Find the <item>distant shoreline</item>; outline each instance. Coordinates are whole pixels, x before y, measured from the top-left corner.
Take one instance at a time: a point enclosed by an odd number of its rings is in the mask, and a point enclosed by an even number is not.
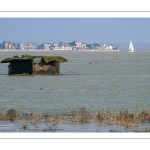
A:
[[[16,51],[14,52],[19,51],[19,52],[24,51],[36,51],[43,52],[41,51],[55,52],[120,52],[120,50],[95,50],[97,49],[89,50],[79,50],[75,51],[69,50],[48,50],[40,49],[42,50],[31,49],[17,50],[1,49],[0,50],[1,51]]]
[[[96,52],[127,52],[127,50],[79,50],[75,51],[67,50],[43,50],[45,49],[41,50],[43,49],[39,50],[33,49],[19,50],[14,50],[4,49],[0,49],[0,52],[29,52],[27,51],[32,52],[53,52],[51,53],[56,52],[93,52],[91,53]],[[138,52],[150,52],[150,50],[142,49],[144,50],[137,50],[133,53]]]

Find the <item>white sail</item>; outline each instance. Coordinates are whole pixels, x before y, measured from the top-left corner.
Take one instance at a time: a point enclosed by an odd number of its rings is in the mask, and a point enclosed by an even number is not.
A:
[[[130,41],[129,49],[128,52],[134,52],[134,48],[132,42]]]

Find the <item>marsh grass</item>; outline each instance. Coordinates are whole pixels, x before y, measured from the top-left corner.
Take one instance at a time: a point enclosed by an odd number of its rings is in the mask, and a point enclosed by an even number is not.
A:
[[[140,126],[140,125],[145,123],[149,123],[150,119],[150,114],[148,110],[146,109],[141,109],[134,113],[129,111],[127,108],[122,109],[119,113],[109,112],[110,111],[105,111],[101,108],[97,110],[94,114],[90,114],[90,111],[88,110],[84,107],[80,108],[81,109],[70,111],[72,112],[68,114],[54,115],[28,112],[24,114],[19,114],[16,110],[12,109],[9,110],[5,113],[0,113],[0,121],[2,121],[19,122],[21,127],[20,128],[21,131],[33,131],[50,132],[54,132],[59,129],[57,128],[59,123],[60,124],[85,124],[89,123],[94,122],[98,123],[98,125],[112,125],[121,126],[125,127],[125,131],[130,128]],[[140,131],[138,132],[150,132],[150,127],[146,127]],[[110,130],[110,132],[115,132],[118,130]],[[139,130],[135,130],[136,133]]]
[[[9,109],[5,115],[4,113],[4,115],[6,119],[7,121],[7,119],[13,122],[14,121],[19,120],[20,119],[20,115],[18,114],[16,110],[12,109],[10,109],[10,111]]]
[[[80,108],[80,109],[76,111],[74,110],[71,114],[71,116],[72,122],[85,123],[89,123],[90,121],[90,114],[86,108],[84,107]]]
[[[131,112],[126,108],[123,109],[119,112],[121,113],[112,113],[108,112],[106,113],[102,111],[104,110],[100,109],[97,111],[96,112],[94,116],[95,116],[94,118],[96,122],[101,123],[106,123],[108,125],[115,125],[129,127],[134,127],[138,125],[138,124],[145,123],[150,121],[150,115],[148,110],[144,109],[142,109],[139,113],[135,113]]]

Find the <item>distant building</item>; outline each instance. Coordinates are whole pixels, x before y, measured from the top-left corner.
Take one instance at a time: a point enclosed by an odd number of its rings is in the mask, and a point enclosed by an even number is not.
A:
[[[40,44],[37,46],[37,50],[38,49],[50,50],[50,46],[52,46],[48,43],[46,44]]]
[[[61,40],[59,44],[53,44],[50,48],[51,50],[60,51],[71,51],[72,50],[72,46],[71,46],[67,43],[65,43],[62,41]]]
[[[12,49],[12,44],[10,42],[6,41],[5,41],[1,44],[1,48],[4,49]]]
[[[86,44],[84,43],[82,43],[82,47],[85,48],[86,48]]]
[[[5,41],[3,42],[2,43],[1,48],[4,49],[8,49],[8,43],[9,42]]]
[[[59,45],[58,43],[58,47],[63,47],[65,45],[63,41],[60,41]]]
[[[25,45],[26,49],[36,49],[37,47],[37,45],[32,43],[28,43]]]
[[[82,50],[86,49],[86,43],[77,42],[79,41],[77,39],[75,40],[74,41],[69,43],[69,44],[72,48],[73,51]]]
[[[98,49],[102,46],[101,45],[97,43],[93,43],[92,45],[91,43],[91,49]]]
[[[29,43],[25,44],[24,43],[20,43],[17,45],[17,49],[23,50],[32,49],[36,49],[37,47],[37,45]]]
[[[18,44],[14,42],[12,44],[12,49],[17,49],[17,46]]]
[[[25,45],[23,43],[19,43],[17,46],[17,49],[21,49],[22,50],[26,49]]]

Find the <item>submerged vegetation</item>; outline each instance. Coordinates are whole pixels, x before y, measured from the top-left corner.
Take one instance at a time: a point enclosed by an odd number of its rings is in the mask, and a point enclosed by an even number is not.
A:
[[[13,76],[33,76],[33,74],[25,73],[21,73],[23,74],[13,74]]]
[[[86,124],[94,122],[94,123],[98,123],[98,126],[107,126],[116,125],[116,127],[125,127],[125,129],[136,127],[140,127],[142,124],[150,122],[150,115],[149,111],[145,109],[141,109],[138,113],[131,113],[127,108],[121,109],[120,113],[116,113],[106,112],[102,109],[97,110],[94,114],[90,114],[90,113],[87,109],[83,107],[78,110],[71,111],[70,113],[65,115],[63,114],[59,115],[41,114],[33,113],[29,112],[24,114],[19,114],[16,110],[12,109],[9,110],[5,113],[0,113],[0,121],[8,121],[12,123],[19,122],[20,126],[20,130],[26,131],[30,131],[32,127],[32,130],[46,132],[50,132],[58,130],[57,125],[60,124]],[[138,131],[136,130],[133,132],[148,132],[150,131],[150,127]],[[110,132],[118,132],[117,128],[114,130],[110,130]],[[43,126],[41,129],[41,124],[45,125],[44,129]]]

